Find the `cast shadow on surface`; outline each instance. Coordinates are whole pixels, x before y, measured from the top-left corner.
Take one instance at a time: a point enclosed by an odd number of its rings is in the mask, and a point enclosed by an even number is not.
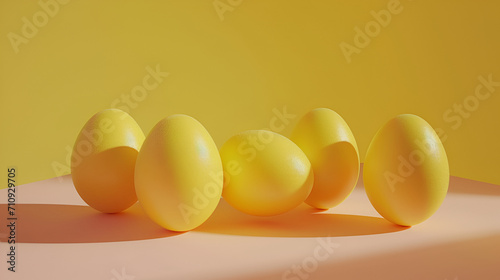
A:
[[[278,237],[322,237],[368,235],[395,232],[407,229],[408,227],[399,226],[391,223],[382,218],[367,216],[327,213],[310,207],[304,203],[295,209],[285,214],[269,217],[261,217],[253,216],[242,213],[235,209],[222,199],[212,216],[203,224],[194,231],[223,234],[247,236]]]
[[[16,222],[16,243],[86,243],[107,242],[128,241],[160,238],[174,236],[180,234],[163,229],[148,218],[138,203],[123,212],[114,214],[105,214],[97,211],[88,206],[72,205],[46,204],[17,204],[15,209],[18,219]],[[6,221],[7,204],[0,204],[0,211],[2,211],[2,220]],[[7,240],[4,234],[0,239],[3,243]]]

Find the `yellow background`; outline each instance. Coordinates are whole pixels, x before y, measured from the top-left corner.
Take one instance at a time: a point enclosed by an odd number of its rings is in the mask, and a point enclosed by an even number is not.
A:
[[[212,0],[196,1],[72,1],[59,7],[59,11],[25,44],[21,44],[17,55],[7,35],[12,32],[22,36],[23,16],[33,23],[33,15],[42,9],[37,1],[1,1],[0,9],[0,69],[1,167],[18,166],[18,180],[24,183],[55,177],[54,161],[66,166],[67,146],[71,147],[84,123],[97,111],[107,108],[123,94],[129,95],[133,87],[141,85],[147,66],[169,72],[169,76],[130,112],[147,134],[158,120],[173,113],[185,113],[197,118],[211,133],[219,147],[233,134],[243,130],[269,127],[274,108],[286,110],[298,116],[281,133],[287,136],[300,116],[315,107],[329,107],[344,117],[356,137],[362,161],[372,136],[390,118],[402,113],[417,113],[436,128],[441,128],[448,136],[444,142],[453,175],[499,184],[500,134],[500,87],[486,100],[455,130],[443,118],[444,112],[474,93],[479,74],[500,82],[500,6],[497,1],[401,1],[402,11],[391,19],[359,54],[353,54],[351,63],[347,62],[339,46],[342,41],[352,45],[356,26],[361,28],[374,19],[370,12],[385,9],[390,1],[243,1],[219,17]],[[222,0],[227,5],[239,2]]]

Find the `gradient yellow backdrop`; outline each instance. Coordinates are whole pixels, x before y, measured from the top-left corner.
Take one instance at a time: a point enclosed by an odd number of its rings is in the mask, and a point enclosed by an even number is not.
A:
[[[453,175],[499,184],[500,136],[500,87],[495,85],[489,96],[473,103],[480,76],[500,82],[500,4],[496,1],[320,1],[251,1],[247,0],[159,1],[42,1],[0,1],[0,69],[1,167],[17,166],[20,183],[36,181],[68,173],[68,151],[85,122],[97,111],[114,106],[126,106],[147,134],[158,120],[173,113],[188,113],[204,124],[219,146],[234,133],[247,129],[268,128],[276,112],[285,109],[296,117],[278,128],[287,137],[300,116],[315,107],[330,107],[345,118],[357,140],[362,161],[372,136],[389,118],[402,113],[419,114],[442,133]],[[130,98],[146,76],[158,67],[163,76],[138,100],[125,105],[122,98]],[[374,16],[382,10],[397,10],[385,26],[374,24]],[[367,24],[372,36],[368,43],[356,37],[356,28],[364,30]],[[347,60],[340,46],[348,44],[356,48],[356,38],[359,46]],[[465,102],[472,112],[454,113],[454,105]]]

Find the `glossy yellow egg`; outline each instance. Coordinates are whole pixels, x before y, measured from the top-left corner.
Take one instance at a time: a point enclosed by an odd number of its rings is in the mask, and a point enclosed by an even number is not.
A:
[[[72,180],[79,195],[88,205],[99,211],[107,213],[114,213],[122,211],[134,204],[137,200],[134,187],[134,170],[138,152],[144,140],[144,135],[139,126],[131,116],[119,109],[110,109],[99,112],[89,119],[80,132],[74,145],[71,164]]]
[[[359,175],[359,170],[360,166],[358,148],[354,137],[348,125],[340,115],[330,109],[324,108],[319,108],[311,111],[304,116],[298,123],[293,131],[290,139],[294,141],[304,152],[310,161],[314,172],[314,184],[311,193],[305,202],[313,207],[321,209],[327,209],[338,205],[348,197],[356,185]]]
[[[223,196],[226,201],[235,208],[252,215],[267,216],[281,214],[294,208],[304,201],[310,193],[314,178],[310,162],[300,148],[286,137],[270,131],[262,130],[250,130],[238,134],[230,138],[222,147],[220,152],[224,168],[224,185]]]
[[[197,227],[207,220],[216,208],[221,197],[223,182],[222,164],[216,145],[208,132],[201,123],[188,115],[173,115],[158,122],[146,138],[137,159],[135,175],[135,183],[138,199],[148,216],[160,226],[173,231],[187,231]]]
[[[364,184],[368,196],[375,209],[386,219],[396,224],[407,226],[411,226],[422,222],[429,218],[441,205],[446,195],[449,182],[449,168],[446,153],[440,140],[432,127],[424,120],[416,115],[404,114],[396,117],[388,122],[377,132],[369,146],[366,156],[363,171]]]

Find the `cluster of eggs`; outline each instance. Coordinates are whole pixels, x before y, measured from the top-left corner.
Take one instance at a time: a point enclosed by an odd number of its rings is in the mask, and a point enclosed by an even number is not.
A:
[[[173,115],[159,121],[146,137],[139,126],[131,116],[119,109],[108,109],[95,114],[85,125],[78,136],[73,149],[71,168],[74,185],[81,198],[91,207],[105,213],[121,212],[139,201],[147,215],[160,226],[173,231],[186,231],[196,228],[208,219],[217,207],[221,196],[233,207],[245,213],[262,216],[276,215],[289,211],[303,202],[318,209],[329,209],[339,204],[349,196],[357,182],[360,170],[359,153],[355,139],[349,127],[342,117],[330,109],[320,108],[309,112],[298,122],[289,138],[268,130],[250,130],[235,135],[225,142],[219,150],[208,132],[200,122],[187,115]],[[442,143],[430,125],[418,116],[406,114],[393,118],[379,130],[370,144],[365,159],[363,177],[366,192],[375,209],[386,219],[396,224],[410,226],[426,220],[438,209],[445,197],[449,181],[448,161]]]

